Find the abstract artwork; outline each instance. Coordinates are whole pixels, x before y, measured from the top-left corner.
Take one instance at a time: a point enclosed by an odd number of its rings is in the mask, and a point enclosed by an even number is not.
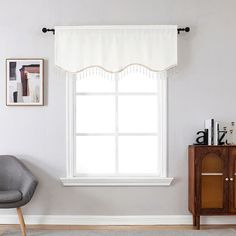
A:
[[[7,79],[6,86],[6,104],[12,106],[18,106],[22,105],[27,106],[27,105],[32,106],[42,106],[44,101],[44,91],[43,86],[44,82],[43,71],[43,59],[6,59],[6,81]]]

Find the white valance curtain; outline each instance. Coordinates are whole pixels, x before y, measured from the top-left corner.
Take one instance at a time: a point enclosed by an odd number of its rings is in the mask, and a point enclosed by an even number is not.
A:
[[[55,39],[55,64],[66,71],[75,73],[91,67],[99,67],[110,72],[118,72],[123,70],[130,65],[141,65],[155,71],[161,71],[166,70],[177,65],[177,25],[156,25],[152,26],[147,26],[65,26],[59,26],[55,28],[56,32]]]

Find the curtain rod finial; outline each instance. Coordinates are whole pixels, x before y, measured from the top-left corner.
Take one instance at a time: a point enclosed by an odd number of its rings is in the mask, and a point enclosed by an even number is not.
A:
[[[43,29],[42,27],[42,32],[44,33],[51,32],[49,31],[53,32],[54,35],[55,33],[55,29],[49,29],[45,27]]]
[[[182,31],[186,32],[190,32],[190,27],[186,27],[184,28],[178,28],[177,31],[178,29],[178,34]]]
[[[185,32],[189,32],[190,31],[190,27],[186,27],[185,30]]]

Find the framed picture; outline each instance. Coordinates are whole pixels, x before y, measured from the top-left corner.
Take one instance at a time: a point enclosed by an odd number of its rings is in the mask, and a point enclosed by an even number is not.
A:
[[[6,59],[6,106],[43,106],[44,104],[44,59]]]

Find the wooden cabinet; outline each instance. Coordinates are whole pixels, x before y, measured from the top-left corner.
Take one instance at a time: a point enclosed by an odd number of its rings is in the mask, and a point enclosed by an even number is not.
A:
[[[236,215],[236,146],[202,146],[189,146],[189,210],[193,216],[193,224],[198,230],[200,227],[200,215]]]

